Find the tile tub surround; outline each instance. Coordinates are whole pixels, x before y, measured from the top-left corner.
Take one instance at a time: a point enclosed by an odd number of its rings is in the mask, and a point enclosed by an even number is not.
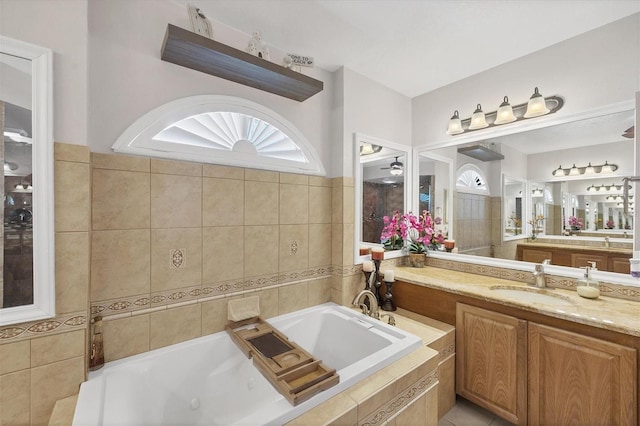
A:
[[[640,336],[640,323],[638,314],[640,310],[640,303],[601,295],[599,299],[585,299],[578,296],[576,292],[559,288],[546,290],[570,300],[572,304],[559,307],[538,303],[519,302],[507,297],[497,294],[489,288],[496,286],[514,286],[527,289],[533,289],[522,282],[432,267],[417,268],[398,267],[395,274],[396,280],[440,290],[461,295],[468,296],[549,316],[634,336]],[[531,276],[529,272],[516,271]]]
[[[92,206],[91,315],[118,315],[139,311],[146,313],[175,304],[197,303],[214,298],[302,283],[313,288],[312,303],[316,302],[317,291],[331,275],[332,179],[267,171],[117,155],[92,153]],[[308,294],[307,290],[294,293],[295,305],[308,306]],[[330,286],[325,291],[330,298]]]
[[[90,155],[87,146],[54,143],[55,215],[56,316],[52,318],[0,327],[0,424],[41,424],[46,423],[56,401],[77,393],[79,385],[85,379],[86,359],[86,335],[88,311],[90,224]]]

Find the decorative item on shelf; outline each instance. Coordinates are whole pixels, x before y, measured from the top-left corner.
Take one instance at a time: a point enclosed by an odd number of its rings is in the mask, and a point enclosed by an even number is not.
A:
[[[384,302],[380,308],[386,311],[395,311],[396,307],[393,300],[392,289],[393,284],[395,281],[395,272],[392,270],[385,270],[384,275],[385,286],[386,290],[385,295]]]
[[[460,119],[458,110],[456,110],[450,120],[446,134],[451,135],[455,135],[491,127],[499,126],[511,123],[554,113],[561,109],[564,104],[563,98],[559,96],[551,96],[546,98],[541,95],[537,87],[527,103],[518,104],[512,107],[507,96],[505,96],[497,111],[493,111],[486,114],[482,111],[482,107],[479,103],[471,117],[463,120]]]
[[[553,170],[551,174],[555,177],[574,176],[596,174],[602,174],[600,173],[609,174],[615,172],[619,167],[615,164],[609,164],[606,160],[605,163],[600,165],[592,165],[590,161],[587,166],[578,166],[574,163],[572,167],[568,168],[564,168],[560,165],[558,168]],[[618,185],[621,187],[623,185]]]
[[[377,294],[375,288],[375,284],[376,278],[374,272],[375,268],[374,261],[370,260],[365,260],[362,265],[363,273],[365,277],[365,284],[364,289],[374,292],[374,294]],[[366,298],[364,302],[368,309],[370,307],[369,300]],[[375,297],[378,298],[378,296]]]
[[[605,224],[605,228],[608,229],[612,229],[614,228],[614,224],[613,220],[607,220],[607,222]]]
[[[428,211],[424,210],[420,216],[414,216],[411,212],[403,216],[406,223],[406,232],[409,243],[409,262],[412,267],[423,267],[425,262],[427,253],[429,249],[436,250],[440,244],[444,243],[445,237],[441,231],[435,231],[434,226],[442,223],[440,216],[433,219]]]
[[[192,5],[187,5],[188,11],[192,28],[195,33],[213,40],[213,35],[211,23],[204,14],[201,9],[197,7]]]
[[[296,54],[291,53],[287,53],[283,60],[283,67],[287,68],[297,72],[301,72],[301,67],[314,67],[314,59],[313,57]]]
[[[530,239],[534,241],[537,237],[537,235],[543,231],[544,222],[545,218],[543,215],[534,215],[533,218],[528,221],[532,228],[531,231],[531,235]]]
[[[369,277],[366,277],[369,288],[376,296],[379,307],[382,302],[380,295],[381,282],[380,277],[380,268],[381,262],[384,258],[384,249],[380,247],[373,247],[371,250],[371,255],[373,266],[373,268],[371,268],[370,264],[367,264],[366,268],[371,269]],[[364,269],[364,263],[363,265],[363,271]]]
[[[455,240],[448,240],[448,239],[444,241],[444,246],[446,251],[448,252],[452,252],[452,251],[455,247]]]
[[[261,34],[258,32],[254,32],[252,38],[249,42],[247,49],[247,52],[255,56],[268,60],[270,59],[270,54],[268,48],[262,40]]]
[[[513,214],[509,217],[509,221],[513,224],[514,232],[515,235],[519,235],[521,233],[522,223],[521,218],[516,216],[515,213],[511,213]]]

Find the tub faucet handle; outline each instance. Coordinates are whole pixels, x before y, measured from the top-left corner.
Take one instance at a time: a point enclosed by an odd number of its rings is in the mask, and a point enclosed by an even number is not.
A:
[[[388,321],[387,323],[392,326],[395,326],[396,324],[395,318],[392,314],[388,313],[387,313],[380,315],[380,320],[385,319],[383,318],[388,317]]]

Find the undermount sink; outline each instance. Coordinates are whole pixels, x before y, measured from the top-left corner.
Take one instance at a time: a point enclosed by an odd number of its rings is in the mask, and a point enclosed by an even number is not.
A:
[[[574,303],[571,299],[565,296],[553,293],[547,290],[522,287],[500,286],[495,286],[490,288],[491,291],[497,294],[513,300],[528,303],[538,303],[547,305],[560,306],[573,305]]]

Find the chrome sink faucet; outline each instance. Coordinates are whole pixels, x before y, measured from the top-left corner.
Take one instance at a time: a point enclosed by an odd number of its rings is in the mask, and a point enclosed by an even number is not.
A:
[[[534,268],[533,275],[535,280],[534,284],[529,285],[534,285],[539,288],[546,288],[546,276],[544,270],[544,265],[548,265],[550,263],[550,259],[546,259],[540,264],[536,264]]]
[[[610,240],[609,236],[606,236],[604,239],[605,247],[608,248],[610,247]]]
[[[376,296],[372,291],[366,289],[359,292],[355,297],[352,303],[355,307],[361,308],[364,314],[376,319],[380,318],[379,308]],[[368,305],[363,302],[366,300],[370,301]]]

